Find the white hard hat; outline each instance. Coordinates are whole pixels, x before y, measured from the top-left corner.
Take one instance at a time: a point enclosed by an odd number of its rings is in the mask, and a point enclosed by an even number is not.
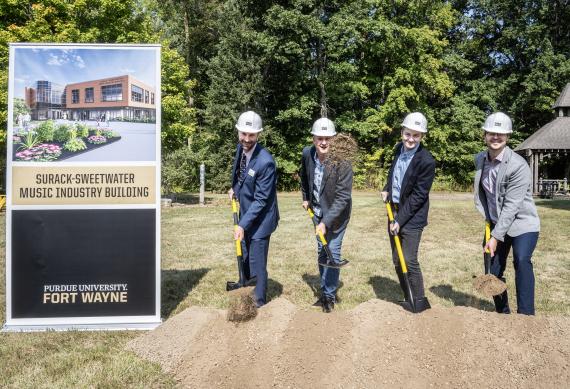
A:
[[[418,112],[414,112],[407,115],[401,125],[401,126],[411,130],[414,130],[419,132],[426,133],[427,131],[427,119],[422,113]]]
[[[486,132],[490,132],[502,134],[507,134],[512,133],[512,122],[510,118],[505,114],[501,112],[496,112],[487,117],[483,126],[482,129],[486,131]]]
[[[326,118],[320,118],[313,123],[311,134],[315,136],[320,136],[331,137],[336,135],[335,125],[330,119]]]
[[[235,126],[239,131],[247,133],[258,133],[263,130],[262,125],[262,120],[260,116],[256,113],[252,111],[248,111],[241,114],[238,119],[237,123]]]

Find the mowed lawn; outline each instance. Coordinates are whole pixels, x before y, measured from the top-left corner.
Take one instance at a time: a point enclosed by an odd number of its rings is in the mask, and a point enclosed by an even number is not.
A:
[[[157,365],[151,364],[123,350],[125,343],[139,333],[133,332],[0,333],[0,387],[170,387],[175,384],[171,377],[162,373]],[[224,308],[226,304],[225,282],[237,278],[236,262],[232,234],[232,216],[230,204],[225,195],[207,195],[207,206],[192,205],[162,209],[162,315],[165,319],[192,305]],[[432,193],[430,225],[425,229],[419,255],[424,274],[427,295],[432,304],[447,306],[462,305],[490,311],[494,308],[489,300],[475,295],[472,286],[473,277],[482,273],[481,241],[483,234],[483,221],[474,208],[471,194]],[[343,256],[352,263],[341,271],[340,302],[336,309],[349,309],[374,297],[394,302],[402,297],[392,263],[386,228],[386,211],[376,192],[356,192],[353,196],[353,212],[343,246]],[[311,221],[301,206],[300,193],[279,193],[281,220],[278,229],[272,236],[269,257],[269,298],[284,297],[301,307],[314,303],[318,285],[315,240]],[[570,229],[570,201],[536,200],[543,226],[534,258],[536,281],[537,315],[570,315]],[[513,268],[510,262],[506,275],[513,308],[516,309]],[[0,282],[0,320],[5,321],[5,282]],[[0,247],[5,248],[4,233]],[[3,266],[0,275],[5,279]],[[3,216],[0,224],[4,228]]]

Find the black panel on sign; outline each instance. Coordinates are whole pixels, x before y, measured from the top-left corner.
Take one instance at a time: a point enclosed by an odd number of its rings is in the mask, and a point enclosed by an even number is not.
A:
[[[155,290],[156,209],[121,209],[117,210],[20,210],[12,211],[12,318],[28,318],[155,315],[156,298]]]

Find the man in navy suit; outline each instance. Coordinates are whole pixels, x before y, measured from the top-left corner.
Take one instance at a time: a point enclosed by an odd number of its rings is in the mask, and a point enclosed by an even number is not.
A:
[[[257,142],[259,133],[263,130],[261,117],[253,111],[248,111],[241,114],[236,125],[239,139],[232,169],[232,187],[229,192],[230,199],[234,196],[240,203],[240,220],[234,234],[234,239],[242,241],[242,249],[244,261],[244,270],[246,278],[256,276],[255,298],[258,308],[266,303],[266,296],[268,275],[267,270],[267,260],[270,237],[278,225],[279,215],[276,192],[276,164],[271,154]]]
[[[429,194],[435,175],[435,161],[430,152],[420,144],[427,131],[427,120],[422,113],[416,112],[407,115],[402,124],[401,137],[401,142],[396,145],[396,152],[388,176],[386,184],[381,193],[384,202],[391,201],[395,209],[394,222],[389,227],[390,235],[399,235],[406,265],[408,269],[409,280],[417,312],[430,308],[429,302],[425,296],[423,277],[418,258],[418,251],[423,229],[428,225]],[[401,268],[393,237],[391,240],[393,260],[402,290],[406,293],[406,289],[403,272]]]

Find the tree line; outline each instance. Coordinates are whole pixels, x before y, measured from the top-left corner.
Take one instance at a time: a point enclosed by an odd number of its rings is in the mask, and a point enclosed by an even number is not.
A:
[[[277,160],[280,189],[298,189],[297,175],[302,147],[311,141],[309,133],[312,122],[323,115],[331,118],[342,132],[351,134],[358,142],[361,151],[355,167],[355,186],[365,188],[378,188],[385,176],[404,115],[419,110],[427,116],[430,130],[425,142],[437,161],[437,185],[450,189],[467,187],[472,177],[473,154],[483,149],[481,125],[488,114],[499,109],[513,118],[515,130],[511,142],[513,147],[553,118],[551,106],[570,77],[570,2],[566,0],[438,0],[348,0],[342,1],[296,0],[288,1],[228,0],[88,0],[71,2],[63,0],[24,1],[6,0],[0,3],[0,113],[3,146],[6,138],[8,42],[39,42],[162,43],[162,107],[163,181],[168,190],[195,190],[199,184],[199,163],[206,163],[209,190],[222,190],[229,186],[229,172],[237,138],[234,125],[239,113],[250,109],[259,113],[265,122],[262,140]]]

